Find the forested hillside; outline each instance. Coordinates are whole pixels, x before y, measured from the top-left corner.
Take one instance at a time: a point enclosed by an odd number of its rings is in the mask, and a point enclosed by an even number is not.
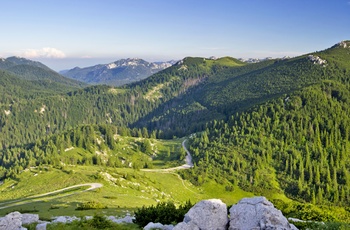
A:
[[[7,88],[11,97],[8,101],[4,102],[1,109],[8,112],[1,113],[1,134],[0,138],[1,144],[0,149],[4,149],[33,142],[38,138],[49,133],[58,133],[64,130],[70,129],[80,124],[111,124],[119,126],[128,126],[133,124],[142,118],[157,110],[160,105],[175,98],[179,97],[191,88],[197,85],[202,81],[211,73],[212,65],[222,60],[213,61],[208,59],[209,66],[201,66],[196,64],[193,60],[200,60],[201,64],[204,58],[188,58],[185,62],[187,71],[179,70],[185,65],[180,65],[169,68],[139,83],[121,88],[117,88],[108,86],[93,86],[69,92],[65,94],[49,91],[49,87],[42,89],[40,84],[36,84],[32,81],[26,82],[11,75]],[[32,94],[36,90],[51,93],[50,96],[46,95],[39,97],[35,97],[35,100],[17,100],[18,95],[11,93],[12,88],[18,89],[25,98]],[[235,60],[223,59],[223,65],[236,65]],[[173,133],[167,134],[160,133],[159,137],[165,137],[172,138]],[[23,87],[18,87],[16,82],[23,82]],[[63,88],[57,87],[57,90],[67,90],[68,87]],[[143,127],[140,125],[132,125],[138,127]],[[28,89],[23,92],[22,89]],[[181,127],[187,131],[188,129]],[[183,130],[180,134],[184,134]]]
[[[9,177],[15,178],[23,169],[40,165],[49,165],[52,167],[61,168],[65,165],[89,165],[115,167],[131,167],[135,169],[146,168],[152,167],[152,161],[150,156],[156,152],[159,153],[159,150],[152,147],[149,138],[153,138],[152,142],[155,142],[155,133],[148,134],[147,130],[132,130],[125,128],[117,127],[110,125],[82,125],[67,131],[54,135],[48,135],[37,140],[32,144],[14,147],[3,150],[0,167],[0,178]],[[130,138],[132,136],[138,138]],[[170,155],[170,149],[166,149],[168,150]]]
[[[316,73],[322,71],[318,78],[314,78],[308,81],[310,85],[294,92],[286,93],[274,99],[243,112],[236,113],[226,121],[216,120],[207,125],[206,130],[192,140],[191,148],[197,165],[190,174],[193,181],[199,184],[209,178],[221,180],[238,185],[244,189],[264,194],[274,191],[285,193],[291,197],[316,204],[327,204],[348,205],[350,200],[350,176],[349,172],[350,138],[350,121],[349,117],[350,109],[350,67],[349,62],[340,60],[350,60],[350,49],[339,46],[319,53],[319,56],[327,61],[327,65],[323,66],[316,64],[321,70],[315,69]],[[329,79],[317,81],[317,79]]]
[[[22,79],[33,81],[34,83],[43,87],[43,89],[49,89],[53,91],[62,92],[67,92],[86,85],[86,84],[78,81],[72,80],[68,78],[64,77],[43,64],[39,62],[32,61],[24,58],[14,57],[10,57],[6,59],[0,59],[0,69],[5,70],[8,72],[13,74]],[[65,89],[59,89],[63,87]]]
[[[345,83],[348,69],[345,67],[349,49],[338,46],[316,54],[327,62],[324,66],[316,63],[306,55],[291,59],[284,59],[270,60],[253,64],[246,64],[232,58],[209,59],[199,58],[186,58],[171,67],[160,72],[140,82],[119,88],[104,86],[94,86],[64,94],[56,92],[68,91],[70,87],[60,87],[61,82],[39,81],[24,82],[3,72],[7,77],[0,78],[9,82],[4,88],[5,95],[9,95],[2,105],[1,122],[2,133],[0,138],[2,150],[11,146],[29,143],[48,133],[57,133],[74,127],[79,124],[110,124],[141,128],[146,126],[149,131],[160,130],[160,137],[170,138],[196,132],[204,129],[207,122],[216,119],[227,119],[230,115],[250,108],[255,105],[319,82],[326,79],[342,79]],[[42,97],[31,100],[20,101],[15,98],[21,96],[33,99],[33,95],[44,93]],[[18,94],[12,92],[17,89]]]

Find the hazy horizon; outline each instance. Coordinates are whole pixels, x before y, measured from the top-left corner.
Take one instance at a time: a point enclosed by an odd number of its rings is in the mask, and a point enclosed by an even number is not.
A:
[[[170,1],[152,0],[148,1],[136,0],[132,1],[110,0],[95,1],[89,0],[83,2],[63,0],[59,1],[50,1],[34,0],[30,1],[15,0],[3,2],[0,23],[2,30],[0,41],[0,57],[18,56],[40,61],[55,70],[61,70],[107,63],[121,59],[137,57],[149,61],[158,61],[179,60],[187,56],[212,57],[230,56],[237,58],[254,58],[294,56],[324,49],[342,40],[350,39],[350,32],[346,29],[350,20],[350,0],[326,1],[327,0],[294,1],[253,0],[243,1],[231,0],[205,1],[186,0]]]

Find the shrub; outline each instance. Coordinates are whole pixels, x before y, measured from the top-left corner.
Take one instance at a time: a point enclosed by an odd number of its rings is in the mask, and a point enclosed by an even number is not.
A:
[[[83,203],[79,205],[76,209],[77,210],[81,210],[98,209],[104,209],[108,207],[100,203],[93,201],[88,201],[90,202]]]
[[[349,229],[350,227],[350,225],[345,223],[333,222],[294,222],[290,222],[293,224],[299,229],[302,230],[310,229],[327,230],[342,230]]]
[[[147,225],[150,222],[159,222],[163,224],[168,224],[177,223],[183,221],[184,216],[192,206],[191,202],[187,201],[185,204],[181,205],[177,209],[173,202],[163,202],[159,203],[155,206],[151,206],[147,207],[144,206],[136,211],[135,212],[135,218],[134,223],[135,223],[142,227]]]

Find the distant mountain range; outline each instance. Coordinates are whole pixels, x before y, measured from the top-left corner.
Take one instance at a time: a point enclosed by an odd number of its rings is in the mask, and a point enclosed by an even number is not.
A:
[[[141,80],[151,76],[151,75],[169,67],[176,63],[176,61],[160,62],[148,62],[142,59],[136,58],[129,58],[127,59],[123,59],[107,64],[101,64],[89,67],[81,68],[77,67],[70,70],[59,71],[61,72],[59,73],[69,78],[81,81],[90,84],[105,84],[110,85],[117,86]]]
[[[270,60],[274,59],[271,57],[267,57],[265,58],[246,58],[248,59],[242,58],[238,58],[238,60],[239,60],[246,63],[256,63],[264,61]],[[287,56],[285,56],[283,57],[278,59],[285,60],[283,59],[288,59],[291,57]]]

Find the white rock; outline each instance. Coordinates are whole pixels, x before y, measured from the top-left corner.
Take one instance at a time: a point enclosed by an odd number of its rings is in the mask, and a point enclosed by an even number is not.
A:
[[[175,230],[179,229],[186,228],[197,226],[200,230],[223,230],[227,229],[228,218],[227,213],[227,206],[221,200],[217,199],[213,199],[209,200],[205,200],[201,201],[192,207],[186,214],[183,221],[187,224],[179,224],[175,226]]]
[[[36,225],[36,230],[46,230],[47,226],[48,223],[49,225],[49,222],[44,222]]]
[[[311,55],[308,56],[309,60],[310,60],[315,64],[321,65],[325,66],[327,62],[328,61],[324,60],[317,56]]]
[[[114,216],[108,216],[107,218],[113,222],[116,223],[133,223],[133,221],[135,218],[134,216],[126,215],[125,217],[121,218],[117,218]]]
[[[37,214],[22,214],[22,225],[26,224],[30,224],[39,222],[39,215]]]
[[[172,229],[175,230],[200,230],[198,226],[196,226],[193,222],[185,223],[187,222],[182,222],[178,224]]]
[[[229,230],[248,229],[255,229],[284,230],[292,230],[297,229],[293,224],[289,224],[288,220],[284,217],[281,211],[275,208],[272,203],[268,201],[265,197],[255,197],[253,198],[245,198],[241,200],[235,205],[230,208],[230,225]]]
[[[22,228],[22,219],[21,221],[22,216],[21,213],[17,212],[14,212],[10,213],[4,217],[0,218],[0,230],[21,230]]]
[[[344,41],[342,41],[340,42],[335,46],[343,47],[341,48],[347,48],[347,43]]]
[[[174,225],[164,225],[163,229],[164,227],[164,230],[173,230],[174,229]]]
[[[173,230],[174,228],[174,226],[172,225],[164,225],[160,223],[155,223],[151,222],[149,223],[142,229],[147,230],[155,229],[168,230]]]
[[[74,216],[70,217],[71,216],[58,216],[57,218],[56,216],[52,222],[55,223],[59,222],[62,223],[71,223],[71,222],[76,220],[80,220],[81,219]]]

